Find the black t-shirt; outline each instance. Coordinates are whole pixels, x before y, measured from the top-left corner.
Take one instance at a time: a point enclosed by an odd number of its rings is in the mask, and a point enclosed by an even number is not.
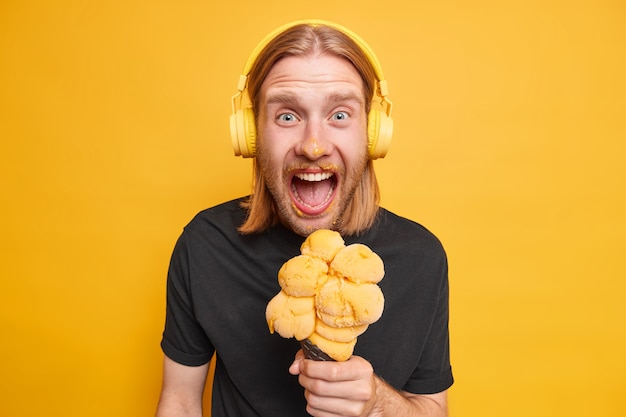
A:
[[[174,361],[189,366],[206,364],[217,351],[217,360],[213,386],[212,417],[259,416],[306,416],[303,392],[295,377],[287,372],[300,345],[295,339],[285,339],[276,334],[270,334],[265,318],[265,309],[269,300],[280,291],[276,274],[284,262],[299,254],[304,238],[279,225],[262,234],[242,235],[236,231],[244,220],[245,212],[240,206],[241,200],[234,200],[201,212],[186,226],[175,247],[168,274],[166,323],[161,345],[165,354]],[[443,391],[453,384],[449,353],[448,318],[448,283],[446,255],[438,239],[419,224],[398,216],[384,209],[380,209],[376,224],[365,233],[358,236],[343,236],[347,244],[362,243],[368,246],[383,259],[385,267],[385,276],[379,284],[386,300],[383,316],[358,338],[354,354],[364,357],[371,363],[376,374],[399,390],[425,394]]]

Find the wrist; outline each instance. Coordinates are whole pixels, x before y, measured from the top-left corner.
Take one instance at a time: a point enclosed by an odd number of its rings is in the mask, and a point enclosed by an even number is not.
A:
[[[383,380],[378,377],[377,375],[373,374],[372,377],[372,390],[371,397],[369,403],[366,407],[366,411],[362,416],[369,417],[383,417],[383,409],[381,404],[384,397],[384,392],[386,385]]]

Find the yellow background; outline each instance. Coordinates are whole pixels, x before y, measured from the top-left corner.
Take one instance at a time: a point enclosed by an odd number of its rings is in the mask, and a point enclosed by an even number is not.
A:
[[[0,228],[2,235],[0,253],[0,416],[152,416],[161,384],[160,336],[164,317],[165,277],[171,249],[184,224],[200,209],[249,192],[250,161],[232,157],[228,128],[230,100],[247,54],[261,37],[282,23],[305,17],[332,19],[347,26],[368,40],[382,62],[394,105],[395,137],[387,158],[377,162],[385,207],[422,222],[442,239],[450,257],[452,358],[456,382],[450,393],[451,416],[625,416],[626,322],[624,250],[626,246],[626,144],[626,7],[622,1],[380,1],[338,2],[228,1],[4,0],[0,3]]]

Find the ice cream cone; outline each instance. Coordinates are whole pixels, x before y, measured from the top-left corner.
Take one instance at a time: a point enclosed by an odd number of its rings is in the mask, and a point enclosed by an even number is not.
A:
[[[271,334],[275,331],[285,338],[295,338],[300,341],[305,358],[318,361],[346,361],[352,356],[358,336],[364,332],[370,324],[378,320],[384,310],[384,297],[377,283],[384,277],[384,265],[382,259],[364,244],[353,244],[346,246],[339,232],[321,229],[310,234],[301,247],[301,253],[285,262],[277,273],[281,291],[267,303],[266,318]]]
[[[300,342],[306,359],[311,359],[317,361],[335,361],[330,356],[325,353],[316,345],[312,343],[309,339],[305,339]]]

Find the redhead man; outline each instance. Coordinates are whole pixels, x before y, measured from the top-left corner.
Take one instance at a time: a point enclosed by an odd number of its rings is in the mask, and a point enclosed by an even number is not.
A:
[[[216,354],[211,413],[212,417],[271,416],[447,416],[447,391],[453,382],[449,353],[447,259],[439,240],[420,224],[379,207],[379,191],[372,160],[385,155],[391,136],[390,104],[386,84],[376,57],[362,39],[344,27],[325,21],[300,21],[281,27],[264,39],[252,54],[240,78],[239,92],[234,98],[231,132],[236,154],[254,158],[254,181],[252,194],[202,211],[186,226],[175,247],[168,275],[166,321],[161,345],[165,354],[163,386],[156,416],[201,416],[203,394],[210,359]],[[298,254],[304,238],[319,228],[339,231],[347,244],[361,242],[380,255],[385,264],[385,279],[379,283],[386,300],[383,317],[360,336],[352,358],[342,362],[317,362],[305,358],[297,341],[270,334],[265,319],[265,306],[278,290],[277,272],[285,261]]]

